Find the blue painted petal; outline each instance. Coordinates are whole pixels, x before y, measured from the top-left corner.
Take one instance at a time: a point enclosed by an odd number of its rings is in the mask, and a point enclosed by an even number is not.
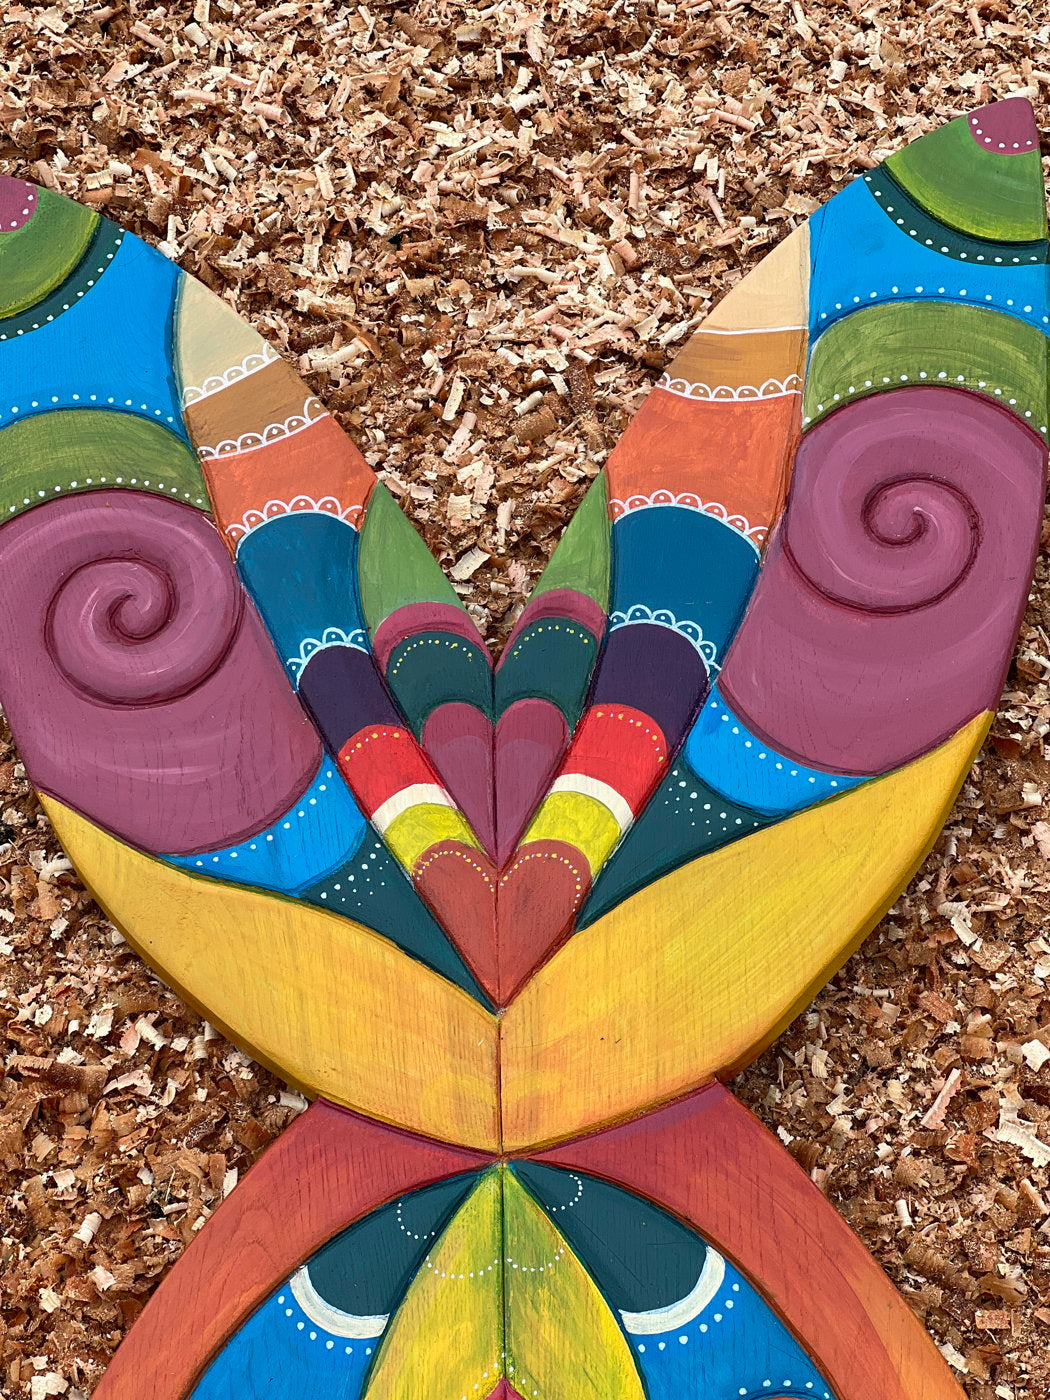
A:
[[[635,510],[618,517],[613,526],[613,569],[610,624],[655,619],[686,633],[699,648],[701,639],[710,646],[719,660],[734,633],[758,571],[758,555],[754,544],[722,521],[701,511],[671,505]]]
[[[368,825],[334,763],[326,757],[310,786],[290,810],[269,827],[236,846],[185,856],[166,856],[162,859],[196,873],[288,894],[297,894],[342,866],[360,847]]]
[[[326,646],[356,644],[368,650],[357,586],[358,531],[348,522],[324,512],[300,511],[274,518],[243,538],[237,553],[237,563],[245,583],[255,599],[283,663],[296,685],[309,656]]]
[[[359,1400],[377,1340],[354,1339],[332,1334],[305,1313],[287,1284],[252,1315],[215,1358],[191,1394],[190,1400],[301,1400],[305,1397],[322,1397],[326,1400]]]
[[[811,259],[810,310],[811,342],[838,319],[860,307],[895,301],[935,300],[982,306],[1002,310],[1045,331],[1050,322],[1046,304],[1046,267],[1039,265],[1000,268],[961,262],[927,248],[899,229],[879,205],[865,177],[856,179],[813,215],[809,224]]]
[[[624,1319],[628,1339],[643,1377],[648,1400],[681,1400],[685,1397],[702,1396],[706,1400],[756,1400],[760,1397],[787,1395],[811,1396],[819,1400],[834,1400],[830,1387],[780,1320],[731,1263],[725,1261],[719,1288],[690,1320],[676,1320],[664,1330],[635,1331],[640,1326],[659,1327],[661,1319],[657,1312]],[[687,1316],[693,1308],[666,1309]]]
[[[366,1215],[311,1256],[231,1337],[191,1394],[190,1400],[357,1400],[389,1318],[396,1310],[427,1252],[428,1242],[446,1225],[477,1179],[471,1174],[450,1178],[411,1193]]]
[[[65,408],[112,408],[159,422],[187,441],[171,359],[175,300],[180,272],[176,265],[136,238],[126,237],[120,244],[107,271],[83,298],[52,322],[4,345],[4,384],[0,407],[0,425],[39,412]],[[10,413],[17,404],[19,415]]]
[[[763,814],[780,816],[805,809],[827,798],[841,793],[868,779],[811,768],[778,752],[753,733],[728,706],[715,685],[711,691],[686,740],[682,753],[690,766],[703,781],[730,800]]]

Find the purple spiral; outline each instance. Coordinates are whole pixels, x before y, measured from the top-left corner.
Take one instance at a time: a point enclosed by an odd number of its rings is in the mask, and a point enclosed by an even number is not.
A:
[[[788,505],[771,541],[760,579],[721,673],[721,688],[738,714],[775,749],[818,768],[851,774],[881,774],[937,746],[983,709],[995,706],[1026,600],[1041,520],[1047,449],[1036,433],[1005,407],[963,389],[906,387],[858,401],[834,412],[805,436],[796,457]]]
[[[72,686],[109,704],[140,705],[175,699],[201,684],[217,669],[241,624],[243,593],[218,536],[201,535],[198,513],[180,512],[156,538],[141,530],[140,498],[122,497],[107,505],[98,523],[93,512],[91,528],[66,539],[75,567],[59,585],[49,608],[46,630],[48,651]]]
[[[881,450],[864,452],[862,442],[856,456],[836,455],[805,512],[793,512],[785,532],[784,547],[801,573],[827,598],[869,611],[904,612],[936,602],[958,585],[973,563],[980,536],[980,519],[968,492],[980,484],[972,480],[913,475],[884,478],[888,465]]]
[[[0,528],[0,695],[31,778],[38,787],[134,845],[155,853],[182,854],[239,841],[278,818],[307,786],[320,760],[320,747],[211,518],[196,509],[141,492],[102,490],[39,505]]]

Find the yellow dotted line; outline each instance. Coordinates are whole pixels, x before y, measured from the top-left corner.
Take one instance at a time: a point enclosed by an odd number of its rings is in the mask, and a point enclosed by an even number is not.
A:
[[[648,725],[644,721],[628,716],[623,711],[616,712],[598,709],[593,712],[596,719],[609,718],[622,721],[633,727],[641,729],[650,742],[661,748],[664,742],[663,735]],[[657,758],[657,762],[664,762],[666,758],[666,752],[661,752]]]
[[[437,850],[417,864],[414,870],[415,877],[419,878],[431,864],[446,855],[451,855],[463,860],[481,875],[486,885],[492,888],[493,883],[489,874],[467,851],[446,847]]]
[[[525,643],[545,631],[567,632],[570,636],[578,637],[586,647],[592,644],[592,637],[580,628],[565,624],[554,623],[545,625],[540,624],[527,628],[521,640],[511,652],[512,657],[516,657]]]
[[[432,646],[443,646],[453,649],[463,649],[465,656],[472,662],[475,658],[474,650],[468,650],[465,643],[438,638],[422,638],[412,642],[405,648],[390,674],[393,678],[407,658],[410,652],[419,647],[427,645]]]
[[[403,737],[403,732],[399,730],[391,731],[375,731],[361,739],[354,745],[352,751],[356,752],[364,748],[369,742],[386,738],[395,739],[399,739]]]
[[[530,860],[538,859],[555,861],[564,865],[572,871],[576,879],[575,889],[578,894],[582,892],[584,888],[580,873],[579,867],[565,857],[553,852],[540,851],[520,855],[514,862],[500,881],[501,886],[507,882],[511,874],[521,865]]]

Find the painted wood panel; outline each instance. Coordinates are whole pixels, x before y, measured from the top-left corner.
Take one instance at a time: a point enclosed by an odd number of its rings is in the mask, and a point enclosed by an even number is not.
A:
[[[106,1400],[278,1400],[429,1395],[430,1400],[659,1400],[818,1396],[823,1400],[948,1400],[959,1392],[937,1352],[835,1212],[721,1085],[768,1044],[876,923],[933,841],[979,745],[1004,681],[1037,550],[1046,482],[1048,289],[1044,190],[1032,109],[1013,98],[952,122],[851,182],[732,289],[660,378],[584,501],[496,663],[426,546],[331,415],[281,358],[224,304],[160,255],[90,211],[15,179],[0,180],[0,697],[44,806],[83,878],[147,960],[230,1037],[318,1101],[225,1202],[143,1313],[98,1392]]]

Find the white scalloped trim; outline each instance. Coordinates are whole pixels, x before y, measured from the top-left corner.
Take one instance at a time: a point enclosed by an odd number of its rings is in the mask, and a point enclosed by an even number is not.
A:
[[[199,402],[260,371],[280,358],[264,341],[262,350],[249,353],[241,362],[230,367],[220,374],[208,376],[200,386],[188,385],[183,388],[182,397],[183,407]]]
[[[673,378],[666,371],[657,382],[656,387],[678,396],[694,400],[715,401],[750,401],[794,395],[802,393],[802,378],[797,374],[791,374],[782,380],[770,377],[761,386],[747,385],[738,386],[720,385],[712,386],[700,382],[694,383],[682,378]]]
[[[301,675],[302,671],[311,657],[323,650],[343,646],[365,652],[369,650],[368,639],[363,629],[356,629],[348,633],[342,629],[334,627],[324,629],[321,639],[307,637],[302,640],[298,655],[290,658],[285,663],[297,680]]]
[[[614,521],[628,512],[662,506],[675,506],[693,509],[712,516],[726,524],[739,533],[757,548],[764,540],[768,532],[768,527],[763,525],[753,525],[741,514],[730,514],[725,506],[717,502],[705,502],[695,493],[675,493],[662,489],[648,495],[637,494],[627,498],[612,498],[609,502],[609,514]]]
[[[716,662],[717,648],[713,642],[706,640],[699,624],[686,619],[679,620],[667,609],[650,609],[647,605],[636,604],[624,611],[614,611],[609,616],[609,631],[628,625],[651,624],[666,627],[684,636],[694,647],[710,669],[720,669]]]
[[[198,456],[203,460],[212,460],[218,457],[251,451],[297,434],[329,415],[320,402],[315,396],[310,396],[304,401],[303,410],[281,422],[269,424],[260,432],[248,432],[235,439],[226,439],[213,446],[197,445]]]
[[[277,500],[268,501],[261,510],[255,509],[247,511],[240,521],[231,523],[224,530],[231,540],[239,541],[271,520],[293,513],[316,513],[328,515],[341,520],[355,528],[364,514],[364,506],[358,505],[344,508],[339,500],[330,496],[319,498],[301,495],[288,502]]]

